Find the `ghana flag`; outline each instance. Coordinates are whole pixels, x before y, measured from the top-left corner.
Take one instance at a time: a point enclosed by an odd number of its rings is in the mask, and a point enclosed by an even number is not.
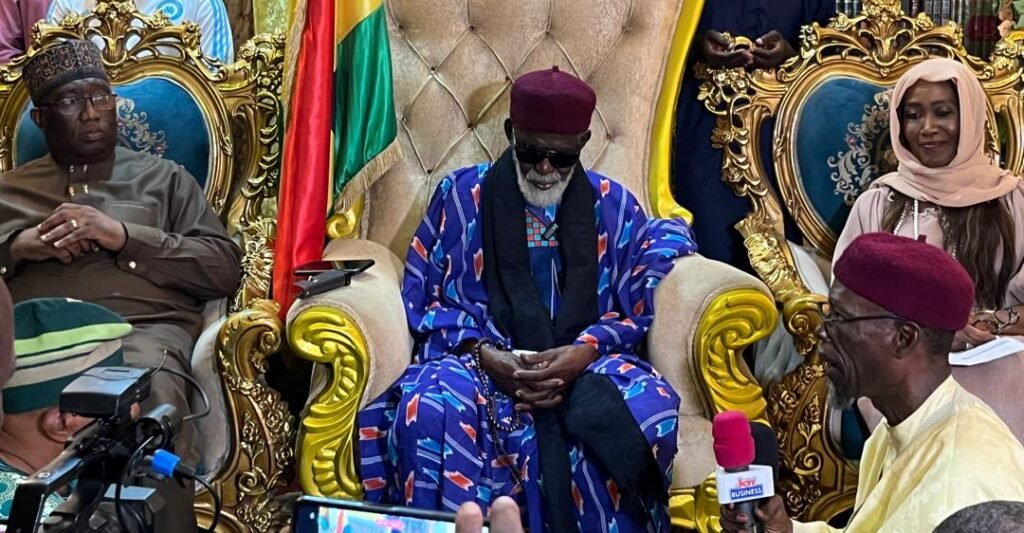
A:
[[[381,0],[296,0],[288,46],[288,73],[285,88],[291,88],[283,155],[273,283],[274,298],[282,305],[282,314],[287,313],[296,292],[292,284],[292,273],[297,266],[321,259],[325,241],[325,225],[330,214],[350,208],[381,175],[400,157],[393,97],[391,63],[385,11]]]

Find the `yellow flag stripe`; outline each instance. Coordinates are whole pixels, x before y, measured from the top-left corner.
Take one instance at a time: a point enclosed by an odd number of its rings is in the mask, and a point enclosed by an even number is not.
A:
[[[382,0],[336,0],[335,15],[335,32],[336,42],[340,43],[357,25],[375,11],[380,8],[382,4]]]

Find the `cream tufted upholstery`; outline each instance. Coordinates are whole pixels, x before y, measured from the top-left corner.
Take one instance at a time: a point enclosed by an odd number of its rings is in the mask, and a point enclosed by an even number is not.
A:
[[[646,183],[648,143],[665,62],[682,0],[386,0],[395,80],[395,97],[403,159],[371,190],[368,211],[367,238],[385,245],[402,258],[434,188],[443,175],[459,167],[497,158],[507,146],[502,124],[507,117],[511,82],[522,73],[555,65],[591,83],[599,97],[592,125],[593,137],[582,155],[585,165],[624,184],[648,208]]]

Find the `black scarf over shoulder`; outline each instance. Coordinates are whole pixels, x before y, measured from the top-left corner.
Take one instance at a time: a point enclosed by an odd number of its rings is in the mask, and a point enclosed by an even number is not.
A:
[[[585,329],[599,321],[597,233],[594,191],[584,170],[577,165],[562,198],[557,215],[559,250],[564,267],[559,280],[562,291],[561,305],[553,322],[532,277],[526,236],[525,201],[519,189],[514,157],[510,148],[493,166],[484,180],[481,201],[485,280],[489,301],[488,308],[498,327],[512,342],[514,348],[541,351],[572,344]],[[571,470],[567,438],[573,438],[587,450],[588,457],[597,462],[618,484],[623,506],[635,514],[649,513],[655,501],[667,501],[667,491],[642,431],[638,427],[618,389],[607,376],[585,373],[567,387],[560,405],[550,409],[534,410],[533,414],[542,471],[542,490],[545,509],[543,530],[557,533],[578,531],[571,510],[575,506],[571,492]]]

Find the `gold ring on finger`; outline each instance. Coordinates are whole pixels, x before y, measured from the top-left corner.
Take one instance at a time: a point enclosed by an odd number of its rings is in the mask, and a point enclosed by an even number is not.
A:
[[[73,228],[74,229],[78,229],[79,227],[77,220],[71,218],[70,223]]]

